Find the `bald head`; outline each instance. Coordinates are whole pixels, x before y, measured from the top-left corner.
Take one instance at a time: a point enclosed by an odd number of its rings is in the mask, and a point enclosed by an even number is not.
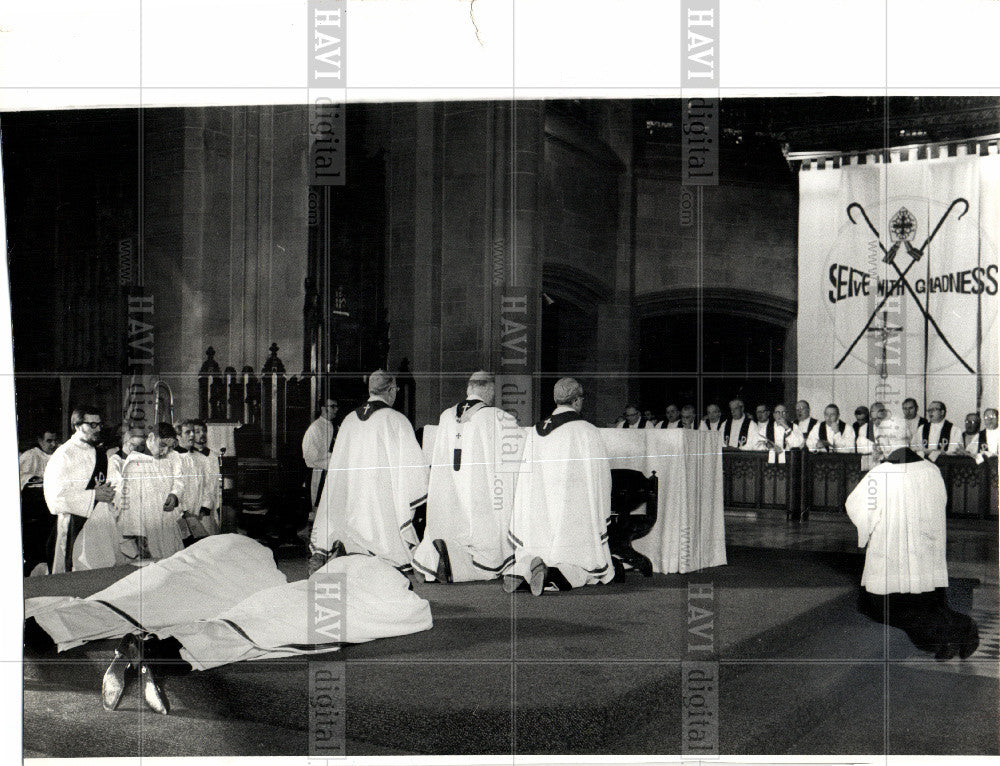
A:
[[[883,457],[887,457],[893,452],[908,446],[908,435],[904,423],[890,418],[882,421],[875,429],[876,446]]]
[[[472,399],[479,399],[489,406],[493,405],[495,397],[495,387],[494,376],[490,373],[486,371],[477,371],[470,378],[467,385],[466,394],[467,398]]]
[[[381,399],[390,405],[394,403],[397,389],[395,377],[390,373],[384,370],[377,370],[369,376],[368,386],[369,396]]]
[[[582,407],[583,388],[578,381],[570,377],[566,377],[557,381],[553,389],[553,397],[556,404],[570,406],[579,411]]]

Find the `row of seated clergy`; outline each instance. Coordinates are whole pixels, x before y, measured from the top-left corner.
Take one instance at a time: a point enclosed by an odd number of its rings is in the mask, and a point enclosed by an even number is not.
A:
[[[137,428],[125,430],[120,448],[110,452],[101,447],[101,412],[91,407],[79,407],[72,415],[73,436],[53,454],[43,476],[43,489],[47,508],[57,519],[51,572],[109,567],[136,559],[163,558],[183,549],[185,539],[201,537],[218,532],[217,516],[221,500],[217,462],[205,452],[204,423],[200,440],[196,421],[186,421],[184,429],[188,447],[179,451],[176,430],[168,423],[157,424],[149,433]]]
[[[537,596],[545,588],[565,588],[610,581],[614,574],[607,533],[611,499],[610,470],[598,428],[581,419],[582,389],[574,379],[562,379],[554,387],[555,411],[533,429],[521,430],[511,416],[492,405],[496,394],[492,375],[478,372],[469,380],[466,400],[442,413],[435,439],[433,464],[429,471],[408,419],[391,408],[398,388],[392,375],[378,370],[369,377],[369,401],[343,420],[330,459],[328,475],[335,478],[325,484],[311,534],[310,572],[338,554],[367,553],[383,558],[401,571],[418,570],[428,582],[504,579],[505,590],[525,582]],[[516,443],[532,459],[504,464],[504,444]],[[414,515],[426,504],[427,527],[421,542],[413,526]]]

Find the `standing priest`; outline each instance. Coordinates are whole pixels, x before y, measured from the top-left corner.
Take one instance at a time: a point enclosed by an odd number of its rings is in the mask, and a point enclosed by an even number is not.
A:
[[[612,581],[614,571],[608,540],[607,526],[611,512],[611,472],[602,438],[596,427],[582,419],[583,389],[574,378],[562,378],[554,385],[554,400],[557,405],[552,415],[529,430],[522,467],[517,479],[512,520],[509,535],[514,548],[514,565],[504,579],[504,591],[511,592],[526,582],[534,595],[540,595],[544,589],[562,590]]]
[[[514,417],[494,406],[495,386],[493,376],[487,372],[476,372],[468,381],[465,401],[441,413],[435,438],[427,501],[427,525],[423,540],[414,553],[413,566],[429,580],[456,582],[493,579],[501,575],[514,559],[507,538],[513,499],[514,483],[524,436]]]
[[[413,522],[414,513],[426,503],[428,469],[409,420],[401,413],[392,408],[398,389],[394,375],[379,369],[368,377],[369,398],[366,404],[346,416],[341,424],[329,462],[327,479],[321,495],[311,535],[309,570],[311,575],[331,557],[348,553],[367,553],[384,559],[400,570],[410,570],[412,553],[419,541]]]
[[[978,645],[978,632],[972,618],[949,609],[946,596],[948,581],[946,557],[946,487],[937,465],[923,459],[907,446],[907,432],[903,423],[885,420],[876,429],[877,450],[886,458],[864,476],[846,501],[846,511],[857,528],[859,547],[867,547],[862,580],[861,609],[867,616],[905,630],[918,649],[935,653],[935,659],[949,659],[957,653],[964,659],[973,653]]]
[[[99,411],[92,407],[83,406],[74,410],[71,417],[74,433],[68,441],[56,449],[46,467],[43,479],[43,490],[46,503],[51,513],[57,516],[54,558],[51,571],[55,573],[94,568],[82,554],[83,545],[78,551],[76,543],[85,525],[94,518],[93,529],[107,537],[103,542],[109,547],[118,547],[114,537],[114,517],[108,505],[115,499],[115,490],[107,483],[108,469],[107,453],[101,446],[102,419]]]

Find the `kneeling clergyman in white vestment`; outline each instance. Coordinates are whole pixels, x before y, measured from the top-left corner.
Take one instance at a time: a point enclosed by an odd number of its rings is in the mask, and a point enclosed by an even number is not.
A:
[[[511,592],[526,581],[534,595],[540,595],[544,588],[565,589],[610,582],[615,574],[608,542],[607,526],[611,515],[611,473],[603,441],[597,428],[582,419],[583,389],[575,379],[563,378],[554,385],[554,398],[557,405],[551,416],[528,431],[521,471],[517,478],[510,535],[515,557],[513,567],[504,578],[504,590]]]
[[[420,541],[412,523],[415,511],[427,501],[428,468],[410,422],[403,414],[393,409],[397,388],[394,376],[381,370],[369,376],[370,401],[344,418],[336,439],[311,535],[310,572],[322,565],[328,558],[346,553],[368,553],[382,558],[401,570],[410,570],[413,550]]]
[[[515,481],[524,435],[513,416],[493,406],[496,388],[491,374],[481,371],[473,375],[467,386],[467,400],[442,412],[435,438],[427,501],[427,524],[423,540],[414,552],[413,566],[429,580],[460,582],[492,579],[501,575],[513,561],[513,553],[507,535],[510,523]],[[516,453],[505,453],[501,445],[516,447]]]
[[[122,488],[121,511],[118,522],[121,535],[128,540],[134,541],[135,549],[130,551],[141,558],[163,559],[184,548],[182,541],[189,531],[180,508],[180,499],[185,493],[185,477],[180,455],[175,451],[176,433],[170,424],[161,423],[154,426],[147,438],[148,454],[133,451],[127,457],[122,468]]]
[[[917,648],[935,653],[936,659],[948,659],[958,653],[963,659],[973,653],[978,645],[977,627],[968,616],[951,610],[947,605],[946,518],[947,491],[940,470],[931,462],[923,459],[908,447],[905,425],[885,419],[876,429],[877,448],[886,459],[866,473],[846,501],[846,511],[857,528],[859,547],[866,547],[865,564],[861,581],[862,591],[861,606],[864,613],[880,622],[888,609],[888,623],[906,631]]]
[[[334,651],[344,644],[415,633],[432,628],[430,605],[410,589],[409,579],[384,562],[371,556],[350,555],[332,559],[309,579],[289,583],[275,564],[271,550],[242,535],[226,534],[209,536],[170,557],[129,575],[102,591],[83,599],[65,596],[32,598],[25,601],[25,618],[34,618],[63,651],[87,642],[141,632],[179,641],[181,657],[199,671],[233,662]],[[344,615],[339,626],[316,619],[318,606],[330,615]]]

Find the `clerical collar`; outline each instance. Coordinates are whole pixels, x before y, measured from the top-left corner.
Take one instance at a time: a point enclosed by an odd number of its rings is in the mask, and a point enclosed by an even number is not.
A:
[[[573,408],[563,405],[556,408],[550,417],[536,424],[536,432],[543,437],[548,436],[561,426],[574,421],[582,420],[582,416]]]
[[[908,447],[895,449],[890,455],[886,457],[884,462],[895,464],[900,464],[918,462],[925,459]]]
[[[385,401],[376,398],[372,398],[364,405],[355,411],[358,417],[362,422],[366,421],[376,412],[382,409],[389,408],[389,406]]]

